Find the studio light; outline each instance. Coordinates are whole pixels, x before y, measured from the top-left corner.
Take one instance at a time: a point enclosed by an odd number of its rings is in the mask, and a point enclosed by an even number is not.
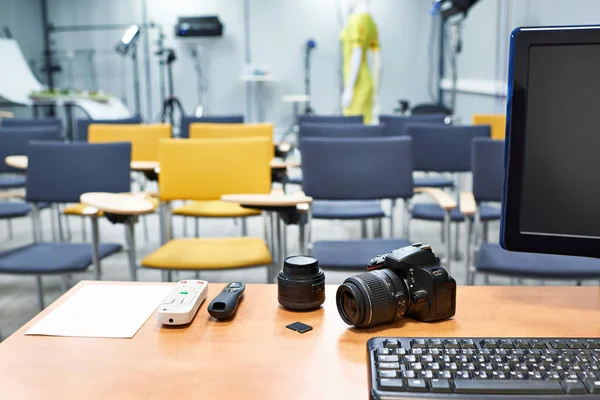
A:
[[[137,25],[131,25],[124,34],[122,38],[118,43],[116,47],[116,51],[124,55],[126,55],[129,51],[130,47],[135,44],[140,33],[140,27]]]

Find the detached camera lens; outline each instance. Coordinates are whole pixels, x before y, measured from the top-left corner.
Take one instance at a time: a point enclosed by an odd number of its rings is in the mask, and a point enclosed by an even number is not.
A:
[[[278,276],[278,299],[280,304],[284,307],[291,310],[300,311],[315,309],[321,306],[325,299],[325,275],[318,264],[318,260],[312,257],[304,256],[294,256],[286,258],[283,267]]]
[[[360,328],[367,328],[391,322],[398,318],[402,318],[409,308],[408,289],[405,282],[390,270],[377,270],[371,272],[360,274],[347,279],[338,289],[336,296],[336,304],[341,318],[348,324]]]

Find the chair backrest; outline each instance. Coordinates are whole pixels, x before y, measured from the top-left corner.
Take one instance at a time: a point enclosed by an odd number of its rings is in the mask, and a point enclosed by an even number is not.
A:
[[[472,142],[472,161],[473,183],[473,194],[477,202],[483,202],[487,201],[494,202],[500,202],[502,198],[503,185],[504,179],[504,151],[505,141],[477,138]]]
[[[76,135],[74,140],[78,141],[87,142],[88,140],[88,129],[91,124],[142,124],[141,116],[134,116],[134,117],[122,119],[103,120],[81,119],[77,119],[76,124]]]
[[[0,173],[14,172],[24,172],[21,170],[7,166],[4,160],[7,156],[16,155],[27,155],[29,141],[58,141],[61,135],[60,126],[53,125],[53,126],[27,128],[23,127],[4,127],[0,128]]]
[[[259,137],[266,138],[273,144],[274,125],[270,123],[246,124],[230,124],[196,123],[192,123],[189,128],[190,132],[190,139],[221,139],[242,138]]]
[[[309,123],[346,123],[363,124],[363,115],[355,116],[324,115],[304,114],[298,116],[298,125]]]
[[[406,125],[410,123],[422,123],[445,124],[446,115],[442,114],[423,114],[421,115],[404,116],[392,115],[384,115],[380,116],[380,122],[386,126],[387,134],[389,136],[401,136],[406,135]]]
[[[273,157],[273,147],[270,139],[258,137],[249,138],[169,140],[161,140],[159,151],[159,160],[161,167],[159,183],[159,193],[162,201],[183,200],[216,200],[225,194],[266,194],[271,192],[271,172],[270,163]]]
[[[303,138],[316,137],[345,138],[356,137],[354,138],[375,137],[382,137],[387,136],[387,131],[385,125],[367,125],[351,123],[304,123],[300,125],[298,134],[301,143]]]
[[[302,151],[303,192],[317,199],[342,200],[409,198],[413,196],[413,173],[412,140],[408,137],[379,137],[377,138],[306,138],[301,141]]]
[[[489,114],[490,115],[478,114],[473,116],[473,125],[489,125],[491,128],[491,138],[498,140],[504,140],[505,138],[507,121],[506,120],[506,116],[501,114],[497,115]]]
[[[416,171],[449,172],[464,172],[471,171],[471,160],[472,140],[477,137],[490,138],[490,126],[453,126],[437,124],[407,124],[406,131],[408,136],[412,137],[413,141],[414,166]]]
[[[191,123],[197,123],[232,124],[240,124],[244,123],[244,115],[233,115],[211,116],[196,117],[194,116],[187,116],[183,115],[181,119],[180,128],[180,138],[190,138],[190,133],[189,131]]]
[[[26,118],[11,118],[9,119],[3,119],[0,123],[2,127],[21,127],[25,128],[42,127],[57,127],[62,130],[62,121],[58,118],[42,118],[38,119]]]
[[[61,203],[78,202],[81,194],[88,192],[109,192],[118,193],[131,191],[130,169],[131,153],[131,144],[125,143],[99,144],[31,142],[28,147],[28,163],[26,187],[26,200],[32,202],[57,202]]]
[[[171,138],[171,124],[146,124],[136,125],[126,124],[122,125],[108,124],[90,124],[88,132],[88,143],[101,143],[130,142],[132,150],[131,161],[158,161],[158,154],[159,140],[164,139]]]

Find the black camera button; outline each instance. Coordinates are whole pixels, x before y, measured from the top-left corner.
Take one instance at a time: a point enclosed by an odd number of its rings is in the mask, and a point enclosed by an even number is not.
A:
[[[421,242],[417,242],[412,244],[413,247],[417,247],[419,248],[423,246],[423,243]]]

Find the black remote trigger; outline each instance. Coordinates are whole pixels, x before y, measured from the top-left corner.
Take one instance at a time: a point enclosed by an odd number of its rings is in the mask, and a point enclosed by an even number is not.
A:
[[[231,318],[236,312],[239,302],[245,289],[245,284],[241,282],[232,282],[225,287],[212,301],[208,307],[209,314],[213,317],[220,320]]]

